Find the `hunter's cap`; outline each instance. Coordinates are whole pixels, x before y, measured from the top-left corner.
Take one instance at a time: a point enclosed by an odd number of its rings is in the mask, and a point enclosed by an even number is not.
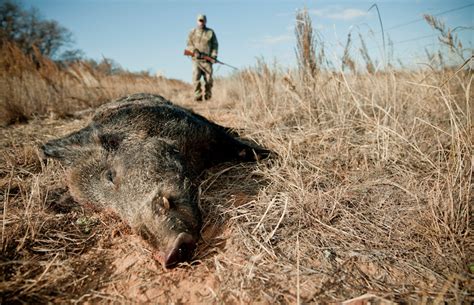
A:
[[[202,21],[207,22],[207,20],[206,15],[202,14],[199,14],[197,17],[197,21]]]

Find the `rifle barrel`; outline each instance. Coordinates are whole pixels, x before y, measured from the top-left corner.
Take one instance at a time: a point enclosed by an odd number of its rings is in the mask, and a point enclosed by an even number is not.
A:
[[[239,69],[235,67],[220,61],[216,61],[216,62],[221,64],[224,65],[225,65],[236,70],[237,70]]]

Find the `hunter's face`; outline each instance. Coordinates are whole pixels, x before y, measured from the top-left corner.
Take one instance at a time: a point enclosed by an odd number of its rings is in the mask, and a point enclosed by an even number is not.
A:
[[[198,27],[200,28],[204,28],[206,24],[205,20],[201,19],[200,18],[197,22]]]

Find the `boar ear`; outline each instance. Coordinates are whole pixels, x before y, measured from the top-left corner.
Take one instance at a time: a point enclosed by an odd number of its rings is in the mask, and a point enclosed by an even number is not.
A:
[[[91,143],[91,139],[94,132],[95,128],[91,126],[88,126],[80,130],[72,133],[62,138],[57,139],[49,141],[41,146],[42,155],[46,158],[51,158],[58,159],[67,163],[71,163],[79,156],[81,152],[81,148]]]
[[[257,147],[248,146],[238,151],[238,158],[243,161],[257,161],[271,157],[271,156],[275,154],[271,151],[263,148]]]

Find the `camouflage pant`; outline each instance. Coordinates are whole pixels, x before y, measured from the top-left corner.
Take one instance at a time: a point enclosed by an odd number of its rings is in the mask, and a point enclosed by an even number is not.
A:
[[[206,61],[193,61],[193,79],[194,93],[196,98],[202,97],[201,76],[204,80],[204,99],[210,99],[212,95],[212,91],[213,81],[212,74],[213,70],[212,68],[212,64]]]

